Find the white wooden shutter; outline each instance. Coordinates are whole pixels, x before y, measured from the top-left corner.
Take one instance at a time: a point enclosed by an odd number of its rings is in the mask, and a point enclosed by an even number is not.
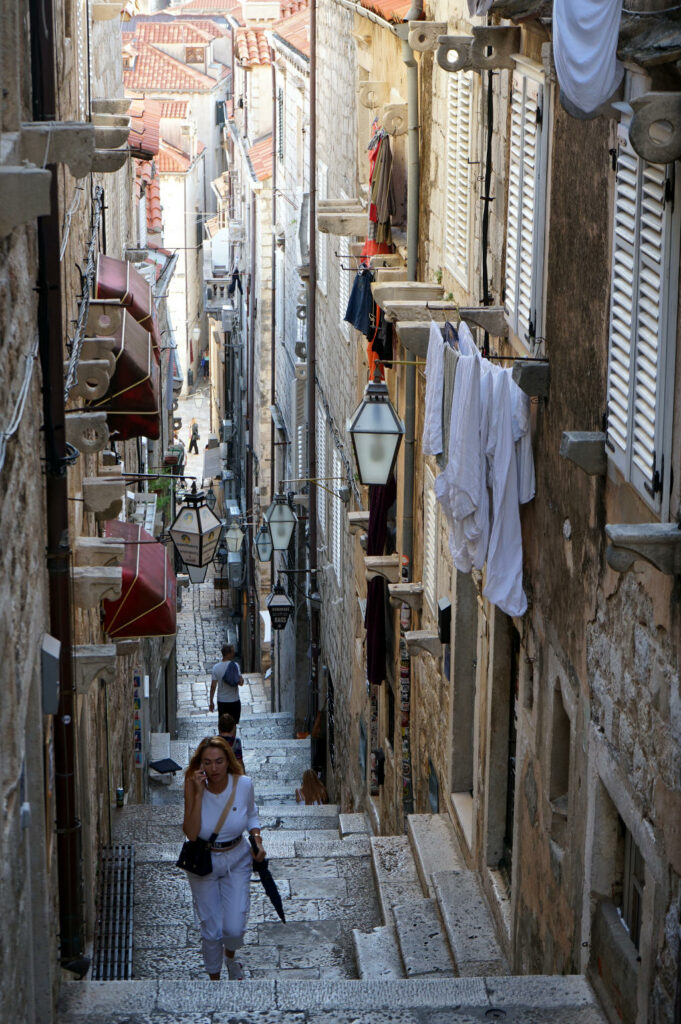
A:
[[[327,291],[328,257],[328,234],[317,231],[317,285],[325,295]],[[317,192],[318,202],[327,199],[328,189],[328,169],[321,161],[318,165],[317,182]]]
[[[424,593],[431,610],[435,613],[437,605],[437,553],[438,531],[438,507],[434,489],[434,478],[432,473],[426,466],[424,476],[424,541],[423,564],[423,581]]]
[[[339,317],[344,332],[347,333],[349,326],[344,320],[349,298],[350,280],[350,274],[349,265],[350,261],[349,250],[349,243],[347,237],[343,236],[339,236],[338,241],[338,254],[339,282],[338,286],[339,304]]]
[[[307,476],[307,429],[306,406],[306,396],[307,380],[294,378],[291,383],[292,392],[291,405],[293,435],[292,439],[293,445],[294,476],[301,480]]]
[[[468,287],[468,265],[471,181],[470,166],[473,92],[473,72],[458,72],[448,75],[447,163],[445,227],[445,265],[464,287]]]
[[[546,147],[541,128],[544,104],[544,88],[536,78],[516,70],[513,75],[508,190],[505,304],[511,327],[521,340],[530,341],[541,333],[540,323],[542,298]]]
[[[608,382],[608,450],[623,474],[657,512],[666,498],[673,392],[678,261],[678,217],[674,218],[673,201],[674,168],[644,162],[636,154],[628,141],[628,122],[623,120],[619,132],[612,260]]]
[[[337,580],[340,586],[342,571],[342,518],[344,505],[340,498],[334,496],[331,500],[331,527],[332,531],[331,544],[332,561]],[[334,445],[332,462],[333,490],[337,491],[342,483],[341,477],[343,470],[343,465],[337,450]]]
[[[326,463],[326,417],[323,407],[318,402],[316,413],[316,448],[317,460],[316,475],[321,484],[317,489],[317,503],[318,517],[321,529],[322,535],[326,535],[327,527],[326,503],[327,497],[327,492],[324,488],[328,487]]]

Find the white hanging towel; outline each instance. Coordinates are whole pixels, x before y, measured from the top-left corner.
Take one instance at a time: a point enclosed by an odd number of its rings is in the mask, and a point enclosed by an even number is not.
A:
[[[444,344],[441,328],[437,323],[431,322],[425,372],[426,378],[425,406],[424,415],[424,429],[422,443],[423,453],[427,455],[439,455],[443,448],[442,400],[444,377]]]
[[[492,5],[493,0],[468,0],[469,16],[481,15],[486,13]]]
[[[617,60],[616,55],[622,4],[622,0],[553,0],[553,51],[558,81],[568,100],[584,113],[592,113],[610,97],[619,85],[623,75],[623,67]]]
[[[532,500],[535,495],[536,485],[531,433],[530,411],[531,409],[529,396],[512,379],[512,370],[508,369],[504,371],[509,377],[509,384],[511,395],[512,421],[513,437],[515,444],[518,481],[518,495],[520,504],[524,504]]]
[[[511,398],[508,373],[502,372],[495,375],[491,408],[487,453],[491,470],[492,488],[492,524],[487,559],[486,580],[482,595],[510,616],[522,616],[528,607],[522,584],[522,538],[519,512],[517,472],[512,427]]]

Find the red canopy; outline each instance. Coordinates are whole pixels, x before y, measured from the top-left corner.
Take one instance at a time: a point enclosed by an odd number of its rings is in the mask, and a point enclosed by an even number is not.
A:
[[[171,562],[165,547],[148,534],[141,526],[117,520],[106,522],[105,536],[122,538],[126,543],[123,565],[122,597],[115,601],[104,600],[104,630],[113,639],[175,635],[176,631],[176,581]]]
[[[145,278],[126,260],[121,260],[99,253],[98,259],[95,297],[101,299],[117,299],[121,305],[129,309],[134,318],[151,335],[155,359],[160,360],[160,338],[151,287]]]

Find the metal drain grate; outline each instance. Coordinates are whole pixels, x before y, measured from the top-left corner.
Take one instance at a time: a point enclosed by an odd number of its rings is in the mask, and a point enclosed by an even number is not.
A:
[[[92,980],[124,980],[132,978],[133,930],[134,850],[133,845],[114,845],[102,849],[100,862],[99,899],[99,913],[95,932],[93,961],[91,975]]]

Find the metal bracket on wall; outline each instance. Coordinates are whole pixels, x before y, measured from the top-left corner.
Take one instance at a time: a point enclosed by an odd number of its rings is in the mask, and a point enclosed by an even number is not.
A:
[[[471,70],[478,72],[488,70],[511,69],[515,66],[511,56],[520,49],[520,29],[507,26],[474,26],[472,36],[453,36],[443,35],[438,38],[438,48],[436,54],[436,61],[442,69],[448,72]],[[457,54],[453,60],[450,55],[453,50]]]

